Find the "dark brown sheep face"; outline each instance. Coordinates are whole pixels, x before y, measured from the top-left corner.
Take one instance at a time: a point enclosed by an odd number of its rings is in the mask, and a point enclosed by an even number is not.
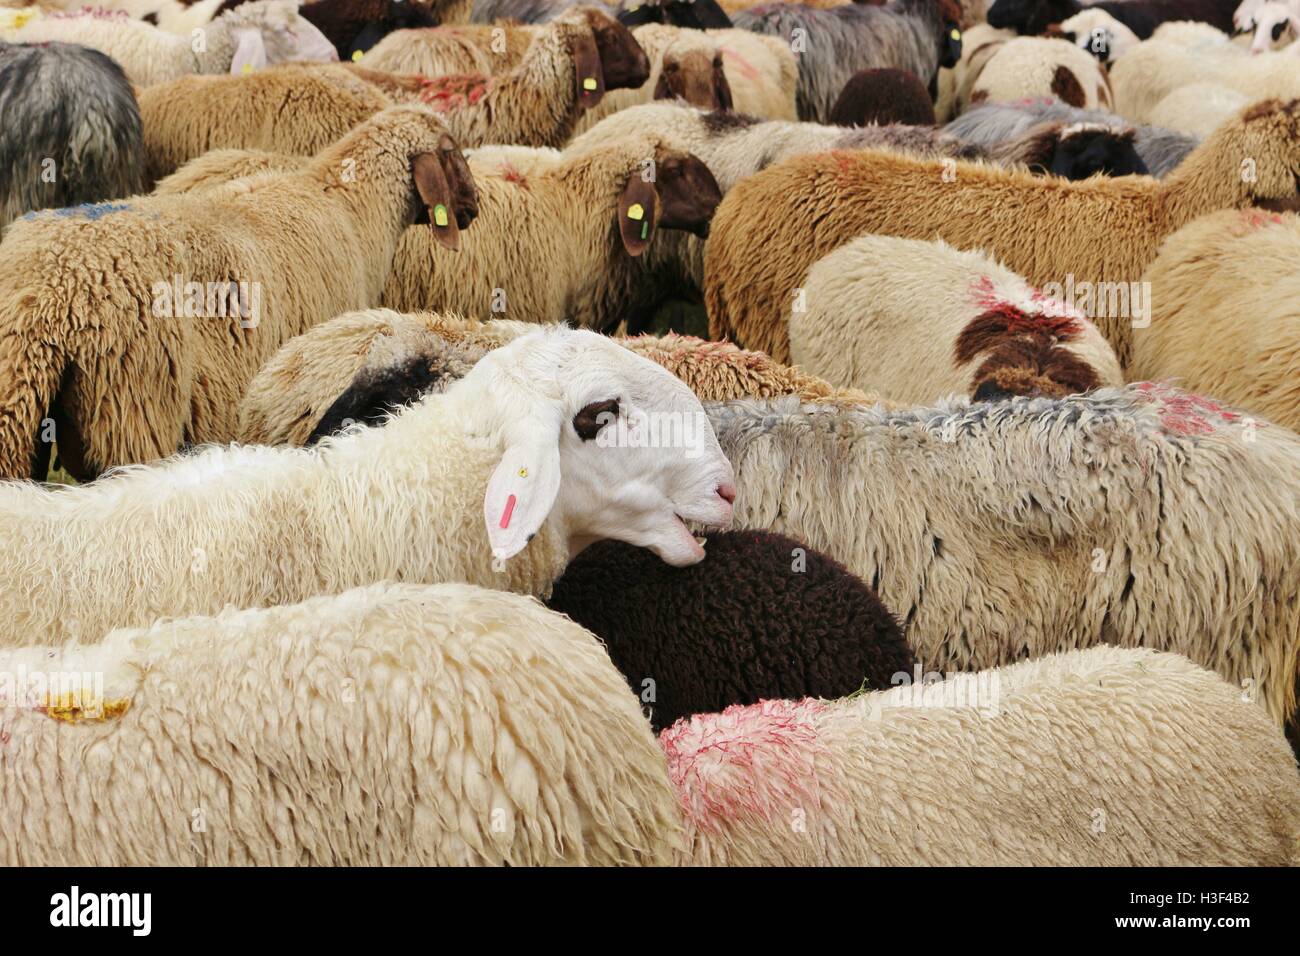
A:
[[[680,99],[698,108],[708,110],[728,110],[732,108],[732,95],[725,73],[722,56],[719,52],[711,59],[698,50],[679,56],[666,54],[654,95],[654,99]]]
[[[654,176],[649,178],[643,170],[636,170],[630,175],[620,198],[618,217],[620,236],[627,254],[638,257],[649,244],[657,227],[687,231],[702,238],[708,235],[709,224],[722,196],[716,180],[703,162],[691,154],[674,153],[657,160]]]
[[[574,62],[576,82],[576,100],[580,110],[586,110],[596,106],[601,100],[606,90],[605,77],[599,51],[592,33],[580,33],[573,38],[571,51]]]
[[[459,231],[468,228],[478,213],[478,196],[475,182],[467,164],[455,141],[449,135],[441,136],[437,152],[417,154],[411,161],[413,179],[422,203],[422,211],[416,218],[417,223],[426,222],[431,225],[436,241],[452,251],[459,249]]]
[[[588,11],[588,20],[591,25],[602,69],[606,89],[636,89],[645,84],[650,77],[650,64],[646,54],[629,29],[618,21],[596,11]]]
[[[956,22],[950,21],[944,24],[943,39],[941,44],[939,66],[946,68],[954,68],[960,60],[962,53],[962,33],[959,26]]]

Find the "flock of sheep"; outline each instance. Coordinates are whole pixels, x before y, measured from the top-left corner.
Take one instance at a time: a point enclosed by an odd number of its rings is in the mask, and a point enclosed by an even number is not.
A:
[[[758,5],[742,0],[113,0],[89,9],[66,0],[0,5],[0,395],[0,864],[1277,865],[1300,859],[1300,602],[1300,2],[1290,0],[908,0]]]

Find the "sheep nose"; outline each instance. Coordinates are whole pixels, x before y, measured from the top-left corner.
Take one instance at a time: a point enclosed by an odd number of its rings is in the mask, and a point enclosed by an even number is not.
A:
[[[733,484],[727,483],[723,483],[718,486],[717,490],[717,494],[730,505],[733,505],[736,497],[736,490]]]

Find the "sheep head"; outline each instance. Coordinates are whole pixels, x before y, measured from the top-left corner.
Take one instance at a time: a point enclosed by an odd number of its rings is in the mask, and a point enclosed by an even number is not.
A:
[[[1041,36],[1050,25],[1057,24],[1080,12],[1080,4],[1075,0],[995,0],[988,10],[986,18],[990,26],[1001,29],[1013,29],[1021,36]]]
[[[687,566],[705,557],[686,522],[725,528],[730,523],[735,492],[733,472],[694,393],[683,382],[658,365],[593,332],[556,327],[528,333],[489,353],[444,396],[472,434],[494,435],[503,452],[484,489],[484,517],[494,558],[501,561],[518,554],[548,520],[561,530],[573,555],[595,540],[612,539],[651,549],[672,566]]]
[[[299,14],[297,3],[292,0],[258,0],[226,10],[215,22],[225,24],[236,46],[229,71],[237,75],[279,63],[303,61],[338,61],[336,48],[319,29]]]
[[[703,238],[707,237],[710,221],[722,197],[720,188],[708,167],[692,154],[660,148],[656,153],[653,163],[640,163],[629,174],[620,198],[617,215],[620,236],[627,254],[638,257],[645,250],[658,227],[687,231]]]
[[[650,74],[650,65],[647,55],[628,27],[597,8],[579,8],[580,13],[591,30],[599,56],[606,89],[636,89],[646,83]]]
[[[662,56],[659,78],[654,91],[654,99],[679,99],[704,110],[731,110],[733,105],[731,89],[725,73],[722,50],[682,49],[675,42]]]

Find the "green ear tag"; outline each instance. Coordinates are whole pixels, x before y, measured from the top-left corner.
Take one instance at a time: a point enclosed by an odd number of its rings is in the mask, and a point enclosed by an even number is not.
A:
[[[442,204],[437,204],[434,209],[434,221],[437,226],[442,227],[446,227],[449,221],[447,208]]]
[[[629,219],[640,221],[644,218],[644,209],[642,205],[638,203],[632,203],[627,210],[627,215]]]
[[[595,78],[588,77],[583,80],[583,88],[587,91],[595,91],[599,87]]]
[[[643,240],[647,239],[648,234],[648,230],[649,224],[647,220],[642,223],[641,237],[639,237]]]

